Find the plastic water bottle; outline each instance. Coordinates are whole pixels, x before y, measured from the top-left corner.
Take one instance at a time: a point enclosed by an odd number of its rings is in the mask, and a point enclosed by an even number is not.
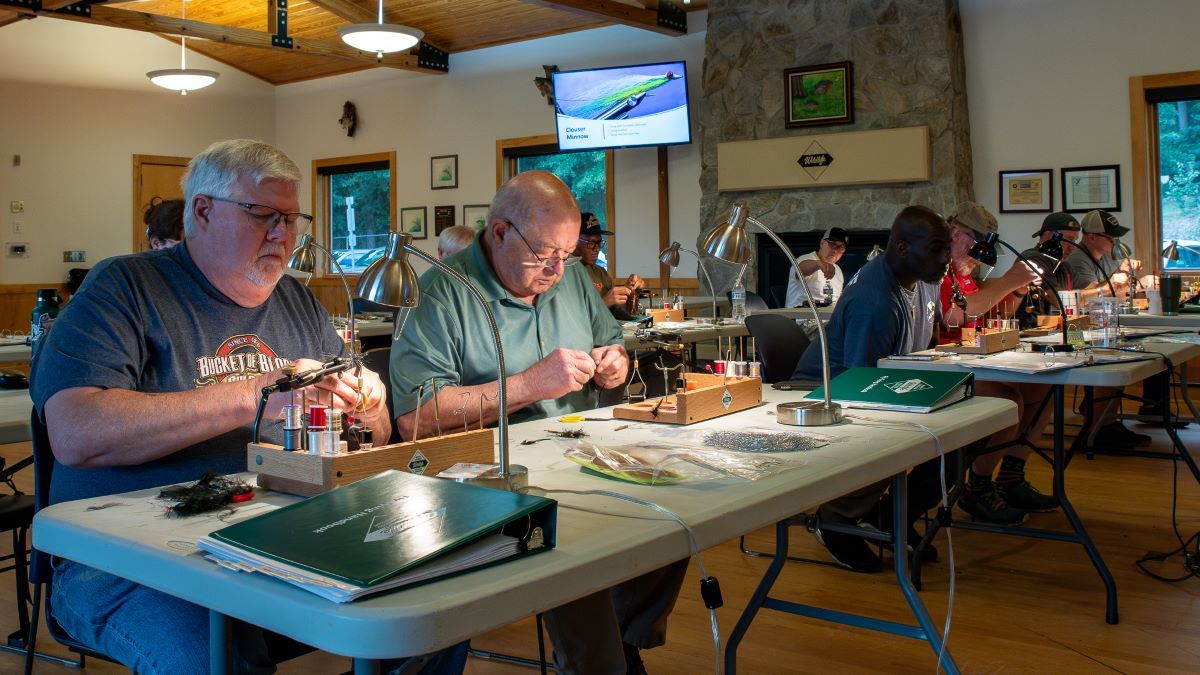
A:
[[[833,289],[831,280],[827,278],[823,288],[823,297],[820,304],[828,306],[833,303]]]
[[[739,275],[734,284],[731,290],[732,320],[738,323],[744,323],[746,316],[746,290],[742,282],[741,274]]]

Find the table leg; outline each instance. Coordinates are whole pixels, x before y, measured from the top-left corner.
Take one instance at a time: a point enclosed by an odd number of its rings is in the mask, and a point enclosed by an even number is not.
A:
[[[1186,361],[1180,365],[1180,384],[1181,396],[1192,414],[1194,420],[1200,425],[1200,412],[1190,397],[1188,375],[1188,364]],[[1171,393],[1168,385],[1168,400],[1165,405],[1169,408],[1170,399]]]
[[[1058,499],[1063,512],[1101,578],[1106,590],[1106,622],[1110,624],[1118,624],[1117,594],[1115,582],[1100,553],[1084,527],[1068,498],[1065,491],[1065,385],[1054,385],[1054,401],[1055,405],[1054,424],[1054,454],[1053,493]]]
[[[907,569],[907,531],[908,527],[907,506],[907,475],[903,472],[894,476],[892,484],[893,512],[892,532],[895,576],[903,594],[923,633],[923,637],[930,645],[938,659],[937,668],[942,669],[949,675],[956,675],[959,671],[950,654],[944,648],[941,634],[933,623],[910,578]]]
[[[371,659],[363,659],[355,658],[353,661],[353,675],[379,675],[380,671],[380,665],[379,661]]]
[[[787,560],[789,529],[788,520],[776,522],[776,551],[772,561],[729,637],[725,648],[725,674],[732,675],[736,674],[736,656],[737,648],[758,611],[764,604],[770,590]]]
[[[232,621],[229,617],[211,609],[209,613],[210,647],[210,675],[226,675],[234,672],[233,663],[232,638]]]

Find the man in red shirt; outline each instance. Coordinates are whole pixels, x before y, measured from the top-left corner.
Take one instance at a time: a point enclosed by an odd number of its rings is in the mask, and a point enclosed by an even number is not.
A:
[[[1018,424],[992,436],[988,444],[994,451],[976,458],[971,467],[959,506],[978,520],[1011,526],[1025,521],[1028,512],[1043,512],[1057,509],[1058,499],[1040,492],[1025,479],[1024,466],[1031,449],[1025,446],[1005,446],[1026,434],[1034,436],[1040,433],[1048,418],[1049,405],[1040,417],[1037,409],[1049,391],[1047,386],[994,382],[979,382],[975,388],[979,395],[1010,399],[1016,403],[1020,412]],[[948,219],[952,231],[950,268],[940,288],[943,320],[938,343],[958,342],[961,338],[961,326],[975,316],[981,324],[986,318],[1010,318],[1021,301],[1029,284],[1038,279],[1036,273],[1019,261],[998,278],[979,282],[971,275],[980,263],[967,255],[973,245],[998,229],[996,218],[977,202],[962,202]],[[993,482],[992,477],[998,463],[1001,469]]]

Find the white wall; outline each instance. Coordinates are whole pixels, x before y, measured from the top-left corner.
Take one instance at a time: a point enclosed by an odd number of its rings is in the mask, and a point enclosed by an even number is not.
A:
[[[380,69],[278,87],[276,103],[276,141],[309,174],[314,159],[397,150],[397,207],[427,206],[431,220],[434,206],[453,204],[460,222],[462,205],[489,203],[495,190],[495,140],[554,133],[553,111],[534,87],[533,77],[543,75],[542,64],[557,64],[561,70],[682,59],[687,60],[690,97],[694,111],[698,108],[704,49],[705,12],[690,13],[689,35],[673,38],[643,30],[616,26],[451,55],[449,75],[426,75]],[[616,187],[617,273],[657,276],[657,162],[655,149],[616,150]],[[690,244],[699,235],[699,170],[698,115],[692,114],[694,144],[669,148],[671,237]],[[430,156],[459,155],[459,188],[446,190],[429,190]],[[354,138],[347,138],[336,122],[347,99],[355,103],[361,124]],[[310,182],[305,181],[301,204],[311,205]],[[437,244],[432,232],[423,247],[432,252]]]
[[[0,284],[64,282],[67,269],[81,265],[62,262],[62,250],[86,250],[88,267],[106,257],[130,252],[133,211],[132,154],[191,156],[216,140],[232,137],[253,137],[273,141],[273,108],[269,88],[265,95],[236,97],[124,91],[0,82],[0,152],[0,243],[29,242],[30,254],[23,258],[6,258],[7,247],[0,251]],[[10,200],[24,200],[25,213],[9,213]],[[12,158],[19,153],[22,165],[14,168]],[[20,221],[23,232],[15,235],[12,226]]]
[[[1195,32],[1200,23],[1200,2],[1193,0],[959,0],[963,23],[976,199],[998,215],[1002,237],[1015,244],[1029,244],[1044,215],[999,214],[998,172],[1002,170],[1054,168],[1054,210],[1061,209],[1060,171],[1061,167],[1120,164],[1122,210],[1114,213],[1124,225],[1133,228],[1128,78],[1132,76],[1200,69],[1200,45]],[[1132,247],[1132,233],[1123,239]]]

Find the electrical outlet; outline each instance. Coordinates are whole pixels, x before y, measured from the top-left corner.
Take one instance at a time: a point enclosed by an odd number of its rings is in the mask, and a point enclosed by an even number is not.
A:
[[[23,230],[23,221],[13,221],[12,226],[12,233],[17,235],[22,234]]]
[[[12,200],[10,203],[10,209],[11,213],[23,213],[25,206],[23,200]]]
[[[78,250],[72,251],[63,251],[63,262],[76,263],[81,263],[86,262],[86,251]]]
[[[29,243],[18,243],[8,242],[6,245],[7,253],[8,257],[25,257],[28,255]]]

